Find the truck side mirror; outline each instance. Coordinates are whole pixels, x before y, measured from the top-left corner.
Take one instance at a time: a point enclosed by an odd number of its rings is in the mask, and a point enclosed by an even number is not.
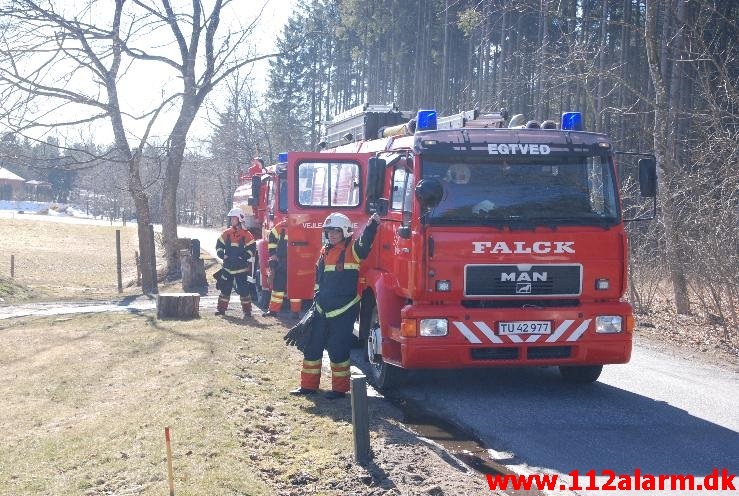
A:
[[[423,179],[419,181],[415,188],[415,196],[424,211],[438,205],[441,201],[443,197],[443,187],[441,183],[438,179],[433,178],[431,179]]]
[[[643,197],[655,197],[657,190],[657,183],[656,160],[652,157],[647,158],[643,158],[638,161],[639,171],[639,180],[640,192]]]
[[[386,165],[386,160],[375,157],[369,158],[368,167],[368,173],[366,189],[366,203],[368,213],[372,208],[376,209],[375,203],[381,198],[384,182],[384,176]]]
[[[373,201],[367,203],[367,212],[371,214],[376,213],[380,216],[386,216],[388,212],[389,206],[389,200],[385,198],[378,198]]]
[[[261,187],[261,176],[257,175],[252,177],[252,194],[247,203],[252,206],[259,206],[260,195]]]

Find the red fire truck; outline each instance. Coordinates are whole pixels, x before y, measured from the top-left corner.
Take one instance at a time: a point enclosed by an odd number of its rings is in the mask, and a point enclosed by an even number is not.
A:
[[[360,283],[361,310],[356,329],[365,346],[373,383],[382,388],[391,387],[406,369],[518,366],[557,366],[566,381],[585,383],[597,380],[604,364],[628,363],[631,354],[633,321],[632,308],[622,299],[626,288],[628,250],[613,146],[605,135],[583,131],[580,113],[563,113],[560,127],[535,123],[506,127],[506,113],[479,114],[476,110],[438,119],[434,111],[419,111],[415,118],[403,124],[407,114],[391,109],[371,109],[366,106],[332,122],[323,152],[290,152],[285,169],[286,210],[290,243],[288,293],[309,300],[312,296],[315,262],[321,244],[322,220],[332,211],[341,211],[361,227],[372,210],[380,212],[383,219],[372,252],[363,266]],[[656,167],[653,155],[630,153],[639,159],[639,183],[642,196],[656,197]]]

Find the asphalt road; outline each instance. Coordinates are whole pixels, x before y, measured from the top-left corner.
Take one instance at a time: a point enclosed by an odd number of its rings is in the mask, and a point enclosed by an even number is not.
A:
[[[587,387],[564,384],[555,368],[416,372],[402,391],[403,395],[426,405],[436,413],[475,433],[497,461],[520,473],[537,472],[555,472],[566,474],[578,469],[582,488],[590,482],[583,475],[591,469],[599,475],[606,469],[619,474],[633,474],[637,468],[644,474],[680,474],[707,475],[715,468],[725,468],[734,474],[739,473],[739,374],[735,368],[723,368],[685,356],[681,357],[637,343],[630,364],[606,366],[598,382]],[[739,494],[739,491],[659,491],[646,494]],[[633,494],[625,491],[611,491],[577,491],[581,494]],[[599,476],[596,483],[601,487],[606,479]],[[733,482],[739,489],[739,476]]]

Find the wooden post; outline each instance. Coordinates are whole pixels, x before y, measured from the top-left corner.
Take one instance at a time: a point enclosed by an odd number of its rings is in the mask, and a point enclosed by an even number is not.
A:
[[[118,291],[120,294],[123,290],[122,283],[122,264],[121,257],[121,234],[120,230],[116,230],[116,246],[117,268],[117,283]]]
[[[141,267],[139,254],[137,250],[135,250],[135,259],[137,274],[137,286],[141,286],[142,282],[141,281],[141,275],[142,277],[141,271]]]
[[[169,488],[169,492],[170,496],[174,496],[174,485],[173,474],[172,455],[170,435],[170,428],[165,426],[165,441],[167,454],[168,476]]]
[[[156,247],[154,235],[154,229],[153,225],[149,224],[150,249],[152,254],[151,259],[151,266],[147,269],[151,271],[150,272],[152,280],[153,288],[152,292],[156,294],[158,291],[158,285],[156,265]]]
[[[350,380],[351,388],[351,399],[354,449],[356,462],[364,466],[370,459],[370,447],[366,379],[365,375],[352,375]]]
[[[15,266],[15,255],[13,254],[11,254],[10,267],[10,276],[12,280],[14,278]]]

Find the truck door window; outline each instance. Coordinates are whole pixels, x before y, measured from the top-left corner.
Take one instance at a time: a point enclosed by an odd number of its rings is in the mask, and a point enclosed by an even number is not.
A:
[[[287,194],[288,196],[287,187],[287,179],[284,177],[279,177],[278,182],[279,180],[279,190],[278,201],[279,203],[278,207],[280,212],[285,213],[287,212],[288,207]]]
[[[393,173],[392,194],[391,208],[394,210],[401,210],[403,207],[404,199],[406,195],[406,182],[408,174],[404,166],[396,167]]]
[[[409,172],[406,177],[405,195],[403,201],[403,224],[406,225],[410,222],[412,213],[412,209],[414,196],[414,185],[415,185],[413,173]]]
[[[360,190],[359,165],[352,162],[305,162],[298,165],[298,203],[303,206],[358,206],[360,202]]]

